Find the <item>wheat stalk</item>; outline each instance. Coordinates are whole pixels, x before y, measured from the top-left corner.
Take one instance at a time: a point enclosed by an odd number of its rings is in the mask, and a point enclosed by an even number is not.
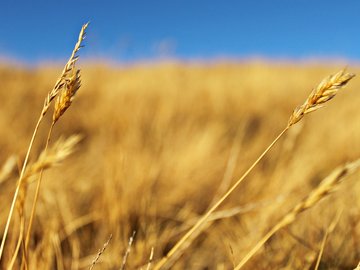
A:
[[[81,47],[82,42],[84,38],[86,27],[87,29],[88,24],[85,24],[81,29],[77,43],[75,45],[74,49],[59,78],[56,82],[52,90],[48,94],[45,99],[44,104],[32,135],[27,151],[23,165],[21,171],[19,178],[18,184],[15,191],[6,223],[0,247],[0,263],[4,249],[12,216],[14,211],[17,199],[19,195],[20,188],[22,184],[24,175],[31,150],[39,128],[41,123],[49,108],[52,101],[58,94],[66,82],[70,72],[74,69],[74,66],[78,58],[77,53]]]
[[[45,151],[47,150],[50,140],[54,125],[70,106],[75,95],[81,85],[80,74],[80,70],[75,67],[76,62],[78,58],[76,54],[83,45],[81,45],[85,37],[85,31],[88,26],[88,23],[82,26],[82,28],[80,32],[78,42],[77,42],[70,58],[66,65],[65,65],[63,73],[60,79],[62,82],[62,87],[58,89],[56,94],[57,98],[55,102],[53,116],[53,120],[50,128],[48,134],[45,147]],[[26,253],[28,248],[33,221],[35,215],[36,209],[43,173],[43,168],[39,173],[39,177],[37,183],[28,226],[26,234],[25,241],[24,253]]]
[[[98,261],[101,256],[104,252],[109,244],[112,238],[112,233],[109,237],[109,239],[105,243],[101,249],[99,250],[97,254],[93,260],[89,269],[90,270],[92,270]]]
[[[278,231],[284,227],[289,225],[295,221],[299,214],[303,212],[317,204],[320,200],[328,195],[337,188],[342,181],[345,177],[351,174],[360,167],[360,159],[344,165],[337,168],[321,182],[317,188],[312,191],[309,195],[300,202],[273,227],[247,254],[234,269],[238,270],[243,267],[256,252],[262,247],[264,243]]]
[[[132,235],[129,239],[128,245],[125,253],[123,257],[122,263],[120,269],[120,270],[124,270],[125,268],[128,257],[131,251],[131,248],[135,237],[136,231],[133,231]]]
[[[180,248],[185,242],[189,240],[191,235],[201,228],[203,224],[207,221],[209,217],[232,193],[262,159],[266,154],[288,130],[292,126],[298,122],[307,114],[321,108],[323,104],[333,98],[339,90],[345,86],[355,75],[351,73],[347,73],[344,69],[335,74],[328,77],[321,81],[319,85],[313,90],[303,105],[294,110],[286,126],[262,153],[257,159],[248,169],[229,189],[197,222],[175,245],[154,267],[154,270],[161,269],[167,262]]]

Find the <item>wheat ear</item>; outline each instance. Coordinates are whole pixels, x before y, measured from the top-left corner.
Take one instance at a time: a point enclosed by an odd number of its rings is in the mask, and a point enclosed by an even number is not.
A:
[[[47,150],[50,140],[54,125],[70,106],[75,95],[81,85],[80,74],[80,70],[75,67],[76,62],[78,59],[77,53],[82,46],[82,42],[85,38],[86,30],[88,26],[88,23],[82,26],[82,28],[79,35],[78,42],[77,42],[70,58],[66,65],[65,65],[61,81],[63,82],[61,88],[57,91],[53,115],[53,120],[50,128],[48,134],[45,147],[45,151]],[[43,173],[42,169],[39,174],[30,216],[29,223],[27,229],[25,240],[25,254],[28,248],[33,221],[35,214]]]
[[[157,270],[161,268],[167,263],[168,259],[174,255],[179,249],[190,237],[194,232],[200,229],[202,225],[207,221],[209,217],[229,196],[247,176],[266,154],[286,132],[290,127],[300,121],[303,117],[305,115],[320,108],[323,104],[331,99],[336,95],[337,91],[344,87],[355,75],[342,70],[337,73],[328,77],[321,81],[319,85],[313,90],[308,98],[303,105],[295,109],[289,120],[287,125],[274,140],[264,151],[250,167],[230,188],[197,222],[175,245],[154,267],[154,270]]]
[[[52,90],[48,94],[45,99],[44,104],[32,135],[27,151],[23,165],[21,171],[19,178],[18,184],[15,191],[9,213],[6,223],[0,247],[0,262],[1,260],[4,249],[11,220],[15,207],[16,201],[18,197],[20,188],[22,183],[24,174],[29,157],[31,150],[39,128],[41,123],[49,108],[52,101],[58,94],[60,90],[64,85],[69,73],[73,68],[78,58],[76,54],[79,50],[84,37],[85,31],[88,25],[89,24],[85,24],[80,31],[79,38],[72,53],[61,74],[59,78],[56,82]]]
[[[255,245],[234,269],[238,270],[248,262],[251,257],[261,248],[266,241],[278,231],[294,222],[299,214],[312,207],[318,203],[322,199],[336,189],[345,177],[351,174],[360,167],[360,159],[359,159],[352,162],[337,168],[319,184],[319,186],[315,189],[305,198],[300,202],[287,214]]]
[[[355,75],[351,73],[347,73],[345,68],[337,73],[326,78],[313,90],[305,102],[300,106],[295,109],[289,120],[288,125],[290,126],[296,123],[302,119],[304,115],[317,110],[323,106],[323,104],[335,97],[339,89],[346,85]]]
[[[73,153],[75,146],[79,143],[81,139],[81,135],[73,135],[65,139],[61,138],[57,140],[55,144],[46,150],[43,150],[36,162],[29,166],[24,175],[24,181],[28,184],[30,183],[30,179],[37,174],[42,171],[58,165],[66,159],[69,155]]]

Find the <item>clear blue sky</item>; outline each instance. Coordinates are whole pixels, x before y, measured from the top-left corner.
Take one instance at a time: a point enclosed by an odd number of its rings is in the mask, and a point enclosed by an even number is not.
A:
[[[30,63],[35,63],[47,60],[52,61],[67,58],[75,41],[81,25],[87,21],[91,21],[86,42],[86,49],[81,53],[87,58],[108,58],[114,61],[126,61],[149,60],[161,57],[170,57],[184,59],[200,59],[261,57],[275,59],[341,58],[356,61],[360,61],[360,1],[274,0],[219,1],[173,0],[122,1],[80,0],[66,1],[56,0],[38,1],[0,0],[0,58],[8,58]]]

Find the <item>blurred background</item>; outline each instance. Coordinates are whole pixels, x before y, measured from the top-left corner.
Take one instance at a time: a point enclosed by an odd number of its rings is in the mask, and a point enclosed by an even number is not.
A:
[[[71,106],[54,128],[51,145],[59,138],[78,133],[84,137],[74,154],[61,164],[46,171],[43,180],[28,253],[28,269],[88,269],[95,255],[112,233],[113,238],[96,266],[100,269],[120,269],[130,236],[136,231],[131,251],[126,261],[126,269],[146,269],[153,249],[153,265],[166,254],[203,213],[235,182],[285,126],[294,108],[303,103],[312,89],[328,76],[347,66],[349,72],[359,73],[360,49],[360,1],[259,0],[255,1],[23,1],[0,1],[0,230],[2,234],[22,162],[45,97],[53,87],[72,51],[82,24],[90,21],[84,48],[80,49],[77,67],[81,68],[82,85]],[[235,191],[214,214],[202,232],[188,242],[169,267],[173,269],[232,269],[275,223],[307,195],[335,168],[360,157],[360,115],[358,109],[360,102],[359,81],[356,76],[346,88],[320,110],[309,115],[290,129]],[[360,259],[360,183],[357,171],[342,183],[337,190],[312,208],[298,216],[294,223],[276,233],[243,269],[314,269],[318,259],[320,269],[354,269]],[[33,181],[26,188],[23,212],[16,210],[0,269],[13,264],[13,269],[21,269],[21,248],[18,257],[12,258],[21,230],[21,217],[28,219],[35,188]],[[52,116],[50,110],[41,126],[30,157],[29,167],[35,163],[44,147]],[[335,219],[336,227],[330,232],[326,232]]]

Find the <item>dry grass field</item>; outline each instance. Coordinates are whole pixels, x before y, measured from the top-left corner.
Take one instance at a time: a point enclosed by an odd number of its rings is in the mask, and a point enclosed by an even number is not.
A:
[[[81,134],[82,138],[71,155],[55,166],[51,164],[44,172],[24,269],[153,269],[157,263],[246,170],[285,127],[294,108],[304,102],[313,88],[325,77],[338,71],[343,66],[267,63],[263,62],[196,64],[177,63],[141,64],[125,67],[85,64],[80,61],[82,85],[71,106],[54,127],[49,148],[61,137],[66,138],[74,134]],[[360,114],[358,110],[360,102],[359,82],[356,76],[338,95],[321,109],[307,116],[287,131],[223,204],[212,213],[201,231],[194,233],[162,269],[232,269],[284,215],[307,196],[336,168],[360,157]],[[295,217],[294,221],[276,231],[241,269],[354,269],[360,260],[360,172],[355,171],[338,184],[333,192]],[[24,157],[47,93],[52,89],[63,67],[16,68],[3,63],[0,68],[0,169],[0,228],[3,233]],[[12,265],[13,269],[21,269],[24,240],[20,243],[18,256],[13,259],[23,219],[27,227],[36,186],[37,177],[32,176],[26,182],[26,188],[21,195],[23,207],[15,207],[0,268],[5,269]],[[29,168],[37,161],[45,146],[47,134],[52,122],[51,111],[41,124],[30,155]],[[111,234],[111,239],[95,265],[90,265]],[[360,73],[357,67],[348,67],[349,72]],[[134,231],[135,235],[130,248],[128,242]]]

